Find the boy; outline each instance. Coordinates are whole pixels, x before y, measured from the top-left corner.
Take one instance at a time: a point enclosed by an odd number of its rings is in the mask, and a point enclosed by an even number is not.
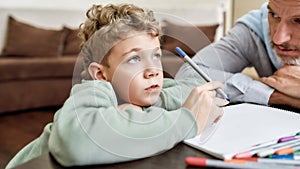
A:
[[[206,124],[218,118],[222,113],[220,107],[228,103],[224,100],[215,98],[215,89],[223,85],[217,82],[209,83],[199,86],[203,81],[192,79],[180,81],[175,81],[171,79],[163,79],[163,74],[161,62],[161,52],[159,40],[161,30],[151,11],[146,11],[133,5],[108,5],[106,6],[93,6],[87,13],[88,19],[82,27],[82,34],[85,40],[80,55],[84,60],[83,82],[72,87],[71,94],[61,109],[56,112],[53,123],[48,124],[41,136],[22,149],[12,160],[7,167],[8,168],[16,166],[42,154],[50,152],[61,165],[66,166],[104,164],[127,161],[151,156],[169,149],[184,139],[193,137],[204,129]]]

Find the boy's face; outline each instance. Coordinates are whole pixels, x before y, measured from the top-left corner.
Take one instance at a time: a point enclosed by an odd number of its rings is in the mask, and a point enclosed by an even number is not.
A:
[[[163,81],[163,74],[161,60],[161,54],[160,43],[158,37],[154,37],[148,34],[144,33],[145,34],[138,34],[121,41],[114,46],[111,51],[108,57],[109,68],[105,68],[106,76],[106,80],[111,82],[114,89],[119,99],[126,102],[140,106],[150,106],[156,102],[162,89]]]

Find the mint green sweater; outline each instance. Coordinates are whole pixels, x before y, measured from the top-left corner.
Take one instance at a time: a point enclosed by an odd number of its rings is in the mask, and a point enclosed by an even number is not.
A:
[[[192,89],[204,82],[197,79],[184,79],[176,81],[171,79],[164,79],[163,90],[157,103],[152,106],[143,108],[143,112],[136,109],[127,109],[123,111],[118,110],[118,105],[115,93],[110,83],[96,80],[86,81],[76,85],[72,88],[70,97],[66,101],[62,107],[55,114],[53,122],[46,125],[42,134],[36,139],[22,149],[9,163],[5,168],[12,168],[38,156],[50,152],[59,163],[64,166],[71,166],[101,164],[106,164],[133,160],[151,156],[168,150],[184,139],[190,138],[196,135],[197,131],[197,125],[195,119],[190,111],[181,107]]]

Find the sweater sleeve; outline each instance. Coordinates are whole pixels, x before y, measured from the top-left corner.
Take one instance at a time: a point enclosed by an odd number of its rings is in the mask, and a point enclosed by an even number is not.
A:
[[[117,108],[117,99],[110,83],[99,81],[88,81],[77,85],[72,88],[71,95],[60,110],[55,115],[51,134],[49,138],[49,150],[56,160],[64,166],[73,166],[84,165],[103,164],[127,161],[147,157],[167,150],[171,148],[177,143],[188,137],[194,136],[197,131],[195,119],[189,111],[185,109],[177,109],[169,111],[163,108],[154,106],[147,108],[142,111],[134,109],[127,109],[121,112]]]
[[[165,78],[164,81],[164,85],[163,90],[161,94],[160,100],[156,103],[156,105],[164,108],[167,110],[173,110],[180,109],[192,90],[193,89],[198,86],[203,84],[206,82],[201,78],[186,78],[174,80],[172,79]]]

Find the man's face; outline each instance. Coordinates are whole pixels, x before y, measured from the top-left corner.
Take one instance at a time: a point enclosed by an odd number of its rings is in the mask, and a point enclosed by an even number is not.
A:
[[[270,34],[271,40],[274,50],[279,58],[282,62],[284,64],[300,65],[300,0],[270,0],[268,7],[269,8],[268,19],[270,27]]]

